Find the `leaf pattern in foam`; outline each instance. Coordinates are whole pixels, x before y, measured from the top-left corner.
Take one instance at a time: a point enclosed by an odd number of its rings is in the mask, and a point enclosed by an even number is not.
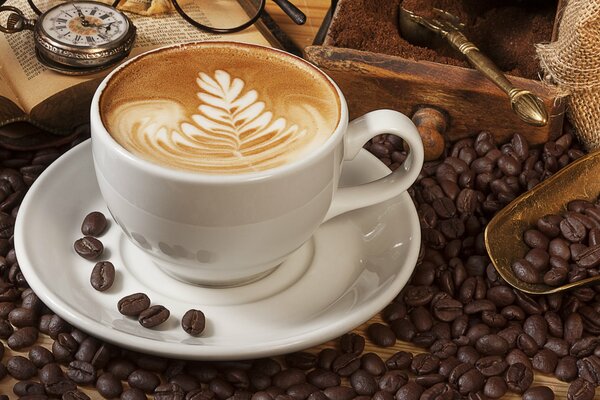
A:
[[[183,123],[181,128],[184,133],[201,142],[209,140],[215,140],[220,143],[227,143],[227,147],[233,156],[249,158],[251,163],[266,162],[279,155],[304,136],[307,132],[301,129],[295,124],[290,124],[283,118],[278,118],[274,120],[272,112],[266,110],[265,102],[259,100],[259,93],[255,90],[244,90],[245,84],[240,78],[232,78],[229,73],[222,70],[217,70],[212,77],[205,73],[199,73],[197,83],[200,90],[197,95],[201,102],[198,108],[199,113],[192,115],[193,124],[189,122]]]

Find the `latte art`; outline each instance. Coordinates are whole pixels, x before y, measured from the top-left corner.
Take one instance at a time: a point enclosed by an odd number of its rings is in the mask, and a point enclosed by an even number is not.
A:
[[[186,97],[169,95],[167,91],[163,99],[157,92],[145,98],[114,102],[103,117],[110,133],[122,146],[134,154],[151,162],[177,169],[208,173],[240,173],[265,170],[286,164],[301,158],[327,140],[337,124],[337,120],[332,118],[332,110],[337,111],[337,103],[332,109],[331,97],[320,98],[321,93],[285,92],[283,87],[275,86],[279,91],[274,92],[272,82],[255,80],[261,74],[251,73],[231,72],[222,67],[212,71],[200,68],[188,90],[191,94]]]

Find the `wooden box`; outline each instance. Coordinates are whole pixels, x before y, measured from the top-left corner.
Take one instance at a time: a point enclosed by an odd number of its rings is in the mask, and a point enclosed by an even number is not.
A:
[[[329,25],[321,28],[328,29],[323,44],[305,48],[305,57],[330,75],[342,90],[348,103],[351,119],[373,110],[383,108],[393,109],[413,117],[422,135],[426,152],[426,159],[435,159],[443,153],[444,140],[451,141],[474,135],[484,130],[491,132],[499,143],[506,141],[516,132],[523,134],[531,144],[542,143],[561,135],[564,112],[564,103],[553,86],[540,81],[507,75],[513,84],[537,94],[545,103],[549,116],[548,125],[541,127],[534,127],[523,122],[513,113],[507,96],[491,82],[474,69],[428,61],[417,61],[403,57],[333,46],[331,34],[344,2],[357,0],[340,0]],[[557,24],[555,19],[552,38],[556,38]]]

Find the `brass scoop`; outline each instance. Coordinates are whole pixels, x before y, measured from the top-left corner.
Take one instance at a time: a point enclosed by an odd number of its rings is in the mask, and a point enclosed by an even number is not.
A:
[[[545,106],[539,97],[526,90],[517,88],[508,80],[501,70],[472,43],[466,37],[461,31],[464,27],[456,16],[440,9],[434,9],[435,17],[431,19],[419,16],[400,6],[399,19],[400,34],[403,38],[416,45],[429,47],[441,38],[445,39],[452,47],[464,55],[473,66],[507,94],[510,100],[512,109],[522,121],[534,126],[543,126],[547,124],[548,116]]]
[[[519,290],[532,294],[549,294],[559,292],[584,285],[600,283],[600,275],[555,287],[549,286],[543,283],[537,284],[526,283],[516,277],[511,267],[512,263],[519,258],[523,258],[529,248],[523,241],[523,233],[532,227],[538,219],[548,214],[560,214],[566,211],[566,204],[572,200],[582,200],[595,201],[600,194],[600,151],[596,151],[580,158],[536,186],[531,190],[523,194],[497,213],[488,224],[484,234],[485,244],[491,261],[502,278],[508,283]]]

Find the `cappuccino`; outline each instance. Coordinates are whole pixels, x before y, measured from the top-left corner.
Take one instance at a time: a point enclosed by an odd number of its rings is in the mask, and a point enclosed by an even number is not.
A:
[[[307,63],[290,55],[247,44],[205,42],[164,49],[142,56],[130,63],[113,75],[101,96],[99,105],[102,122],[112,137],[124,148],[133,154],[152,163],[176,169],[211,174],[236,174],[270,169],[299,160],[324,143],[335,130],[340,120],[341,106],[337,91],[327,77]]]

